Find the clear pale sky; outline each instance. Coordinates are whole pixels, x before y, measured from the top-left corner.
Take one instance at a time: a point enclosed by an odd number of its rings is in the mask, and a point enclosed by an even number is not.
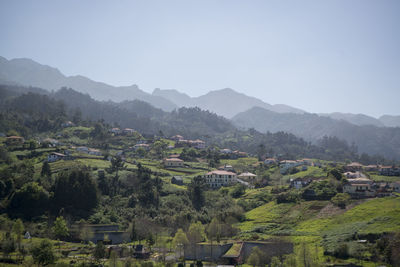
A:
[[[71,1],[37,0],[26,1],[4,0],[0,2],[0,55],[8,59],[25,57],[57,68],[66,75],[80,74],[95,80],[115,85],[137,84],[143,91],[152,92],[153,88],[175,89],[193,96],[204,94],[209,91],[228,87],[258,98],[272,104],[283,103],[314,112],[342,112],[363,113],[375,116],[386,114],[400,114],[400,1],[374,0],[291,1],[245,0],[174,0],[112,1],[76,0]]]

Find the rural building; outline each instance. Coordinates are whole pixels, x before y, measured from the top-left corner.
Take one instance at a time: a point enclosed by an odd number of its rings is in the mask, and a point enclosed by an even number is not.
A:
[[[258,176],[254,174],[249,172],[243,172],[245,173],[240,173],[242,174],[238,175],[238,179],[239,178],[246,181],[254,181],[257,177]]]
[[[89,155],[102,156],[102,152],[101,151],[97,149],[89,148],[88,153]]]
[[[136,131],[134,129],[128,128],[126,128],[121,132],[125,135],[133,135]]]
[[[300,189],[305,187],[311,183],[313,181],[310,179],[305,179],[298,178],[294,179],[290,179],[290,186],[293,188]]]
[[[150,146],[147,144],[143,143],[139,143],[137,144],[132,147],[134,151],[136,151],[140,148],[144,149],[146,151],[150,150]]]
[[[379,170],[380,175],[387,176],[400,176],[400,168],[393,166],[381,166],[381,168]]]
[[[8,136],[10,137],[6,137],[6,144],[9,145],[20,145],[24,144],[25,141],[23,137],[19,136]]]
[[[171,179],[171,183],[174,184],[179,185],[183,185],[183,178],[180,176],[173,176]]]
[[[67,158],[65,157],[67,156],[61,153],[53,152],[48,155],[47,160],[49,162],[53,162]]]
[[[345,166],[345,171],[350,171],[352,172],[361,171],[363,167],[363,165],[357,162],[353,162]]]
[[[221,166],[217,169],[231,172],[235,172],[234,168],[233,167],[233,166],[225,164],[224,166]]]
[[[236,182],[237,177],[236,173],[228,171],[222,170],[217,170],[206,173],[203,177],[208,185],[212,188],[218,188],[222,186],[227,186],[232,184]]]
[[[184,167],[184,161],[178,158],[166,158],[168,159],[164,159],[163,162],[165,168],[178,167]]]
[[[120,135],[121,133],[121,132],[120,128],[115,127],[115,128],[110,129],[109,132],[114,134],[115,135]]]
[[[362,175],[359,171],[353,172],[349,172],[351,171],[343,173],[343,175],[347,178],[358,178],[362,177]]]
[[[183,136],[179,135],[174,135],[176,136],[172,136],[171,139],[172,140],[176,141],[180,141],[184,139]]]
[[[67,121],[61,124],[61,125],[63,128],[72,127],[74,126],[74,123],[70,121]]]
[[[194,245],[185,246],[184,253],[185,260],[191,260],[214,261],[222,265],[236,266],[245,263],[252,252],[253,248],[257,247],[270,258],[277,256],[284,256],[282,255],[293,253],[293,244],[285,241],[273,241],[267,242],[239,242],[224,244],[209,244],[201,243]]]
[[[83,225],[72,225],[71,230],[74,236],[79,236],[79,234],[82,230],[87,231],[87,239],[83,241],[90,241],[96,244],[97,242],[101,241],[106,244],[118,244],[129,241],[129,233],[123,231],[119,231],[119,226],[115,224],[87,224]]]
[[[268,158],[264,160],[264,164],[266,165],[270,165],[278,163],[276,162],[278,161],[274,158]]]

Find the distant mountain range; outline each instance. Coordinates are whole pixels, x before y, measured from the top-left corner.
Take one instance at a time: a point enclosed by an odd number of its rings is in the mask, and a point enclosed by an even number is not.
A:
[[[167,111],[170,111],[178,107],[176,105],[165,98],[154,96],[139,89],[137,85],[115,87],[101,82],[97,82],[83,76],[65,76],[57,69],[52,67],[40,64],[30,59],[14,59],[10,60],[0,57],[0,82],[4,84],[16,84],[26,86],[30,86],[42,88],[51,91],[55,91],[63,87],[73,88],[79,92],[86,93],[93,97],[94,99],[106,101],[111,100],[117,102],[138,99],[149,103],[154,106]]]
[[[235,91],[229,88],[212,91],[204,95],[197,97],[192,97],[173,89],[165,90],[159,89],[155,89],[152,94],[146,92],[140,89],[137,85],[125,86],[113,86],[100,82],[94,81],[83,76],[65,76],[56,68],[40,64],[30,59],[14,59],[8,60],[4,57],[0,57],[0,84],[30,86],[42,88],[51,91],[55,91],[63,87],[72,88],[79,92],[88,94],[96,100],[120,102],[130,100],[141,100],[165,111],[171,111],[180,107],[199,107],[230,119],[239,113],[244,112],[255,107],[260,107],[278,113],[284,113],[305,114],[306,111],[283,104],[279,104],[271,105],[257,98],[249,96]],[[358,126],[369,125],[380,127],[400,127],[400,116],[394,116],[384,115],[378,119],[362,114],[348,114],[335,112],[328,114],[319,114],[322,116],[329,117],[336,120],[346,121]]]
[[[281,104],[273,105],[263,102],[262,100],[239,93],[229,88],[219,90],[211,91],[204,95],[197,97],[191,97],[172,89],[168,90],[155,89],[153,92],[153,96],[158,96],[166,98],[180,107],[186,106],[187,107],[192,107],[196,106],[202,109],[211,111],[227,118],[232,118],[237,114],[256,106],[280,113],[305,113],[305,111],[296,108]]]
[[[380,154],[390,158],[400,158],[400,127],[379,127],[371,125],[356,125],[344,120],[338,120],[325,116],[320,116],[316,114],[305,113],[303,114],[279,113],[255,106],[254,108],[236,115],[232,120],[237,127],[244,128],[253,128],[262,132],[275,132],[282,131],[294,134],[311,142],[315,142],[325,136],[335,136],[346,141],[350,144],[354,143],[358,147],[360,152],[371,154]]]
[[[129,115],[119,114],[113,108],[117,105],[125,110],[135,107],[134,113],[146,117],[163,117],[160,112],[171,111],[181,107],[198,107],[229,119],[239,128],[253,128],[262,132],[274,132],[283,131],[294,134],[308,141],[315,142],[325,136],[335,136],[350,143],[355,143],[361,152],[384,155],[389,158],[400,158],[400,116],[394,116],[384,115],[378,119],[362,114],[333,113],[327,114],[312,114],[296,108],[285,105],[271,105],[259,99],[240,93],[228,88],[213,91],[198,97],[192,97],[173,89],[167,90],[155,89],[152,94],[144,92],[135,85],[117,87],[94,81],[82,76],[73,76],[67,77],[55,68],[40,64],[28,59],[14,59],[10,60],[0,57],[0,84],[29,86],[43,88],[49,91],[56,91],[63,87],[72,88],[81,93],[87,94],[97,100],[119,102],[107,106],[109,115],[124,117],[124,121],[129,121]],[[144,105],[140,105],[132,100],[145,101],[160,111],[150,109]],[[81,96],[71,101],[78,103]],[[156,125],[149,128],[156,128]]]

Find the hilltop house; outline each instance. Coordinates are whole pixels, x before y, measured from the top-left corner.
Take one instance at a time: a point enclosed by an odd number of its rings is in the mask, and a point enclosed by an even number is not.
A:
[[[174,135],[176,136],[172,136],[171,139],[171,140],[175,141],[179,141],[184,139],[183,136],[179,135]]]
[[[115,135],[120,135],[121,133],[121,132],[120,128],[115,127],[115,128],[110,129],[109,132],[114,134]]]
[[[119,231],[119,226],[112,224],[97,224],[99,225],[91,224],[87,224],[83,225],[73,225],[71,229],[72,235],[79,238],[79,233],[83,231],[88,231],[87,238],[83,241],[90,241],[96,244],[97,242],[101,241],[107,244],[119,244],[124,242],[129,241],[129,233],[123,231]]]
[[[125,128],[122,132],[122,134],[127,135],[133,135],[136,131],[130,128]]]
[[[101,151],[97,149],[89,148],[88,153],[89,155],[102,156],[102,152]]]
[[[237,177],[236,173],[228,171],[220,170],[217,170],[206,173],[203,177],[208,185],[212,188],[218,188],[222,186],[227,186],[232,184],[236,182]]]
[[[55,147],[59,145],[60,144],[58,140],[51,138],[47,138],[43,140],[42,143],[44,144],[48,144],[49,147]]]
[[[381,166],[379,170],[380,175],[387,176],[400,176],[400,168],[398,168],[394,166]]]
[[[295,179],[290,179],[290,187],[298,189],[300,189],[307,186],[308,185],[313,181],[310,179],[305,179],[297,178]]]
[[[400,193],[400,182],[395,182],[393,183],[392,183],[389,185],[393,192],[395,192]]]
[[[8,136],[10,137],[6,137],[6,144],[9,145],[20,145],[24,144],[25,141],[23,137],[19,136]]]
[[[140,148],[141,148],[147,151],[150,150],[150,146],[147,144],[143,143],[139,143],[135,145],[131,148],[135,151],[136,151]]]
[[[345,166],[345,171],[350,171],[352,172],[361,171],[363,167],[363,165],[357,162],[353,162]]]
[[[233,166],[225,164],[224,166],[221,166],[217,169],[231,172],[235,172],[234,168],[233,167]]]
[[[257,177],[258,176],[254,174],[249,172],[243,172],[245,173],[240,173],[242,174],[238,175],[238,178],[243,180],[253,182]]]
[[[360,178],[348,179],[348,183],[346,183],[343,187],[343,191],[344,193],[348,193],[352,198],[362,198],[373,197],[377,194],[374,188],[372,188],[373,181],[367,178],[361,177]]]
[[[174,184],[179,185],[183,185],[183,178],[180,176],[173,176],[171,179],[171,183]]]
[[[47,160],[49,162],[54,162],[60,160],[65,159],[67,156],[61,153],[53,152],[48,155]]]
[[[276,162],[278,161],[274,158],[268,158],[264,160],[264,164],[266,165],[270,165],[278,163]]]
[[[347,178],[361,178],[362,176],[362,174],[358,171],[354,172],[346,172],[342,174]]]
[[[166,168],[183,167],[184,167],[184,161],[178,158],[167,158],[163,160],[164,167]]]

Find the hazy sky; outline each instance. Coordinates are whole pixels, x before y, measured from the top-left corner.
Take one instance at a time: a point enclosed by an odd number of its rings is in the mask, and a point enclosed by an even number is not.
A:
[[[172,1],[168,0],[118,1],[72,1],[36,0],[29,1],[1,0],[0,5],[0,55],[7,58],[26,57],[57,68],[67,75],[79,74],[114,85],[138,84],[141,89],[151,93],[154,88],[175,89],[193,96],[197,96],[213,90],[229,87],[273,104],[282,103],[304,109],[310,112],[330,112],[335,111],[361,113],[377,116],[384,114],[400,114],[400,1],[372,0],[293,1],[243,0],[190,0]]]

